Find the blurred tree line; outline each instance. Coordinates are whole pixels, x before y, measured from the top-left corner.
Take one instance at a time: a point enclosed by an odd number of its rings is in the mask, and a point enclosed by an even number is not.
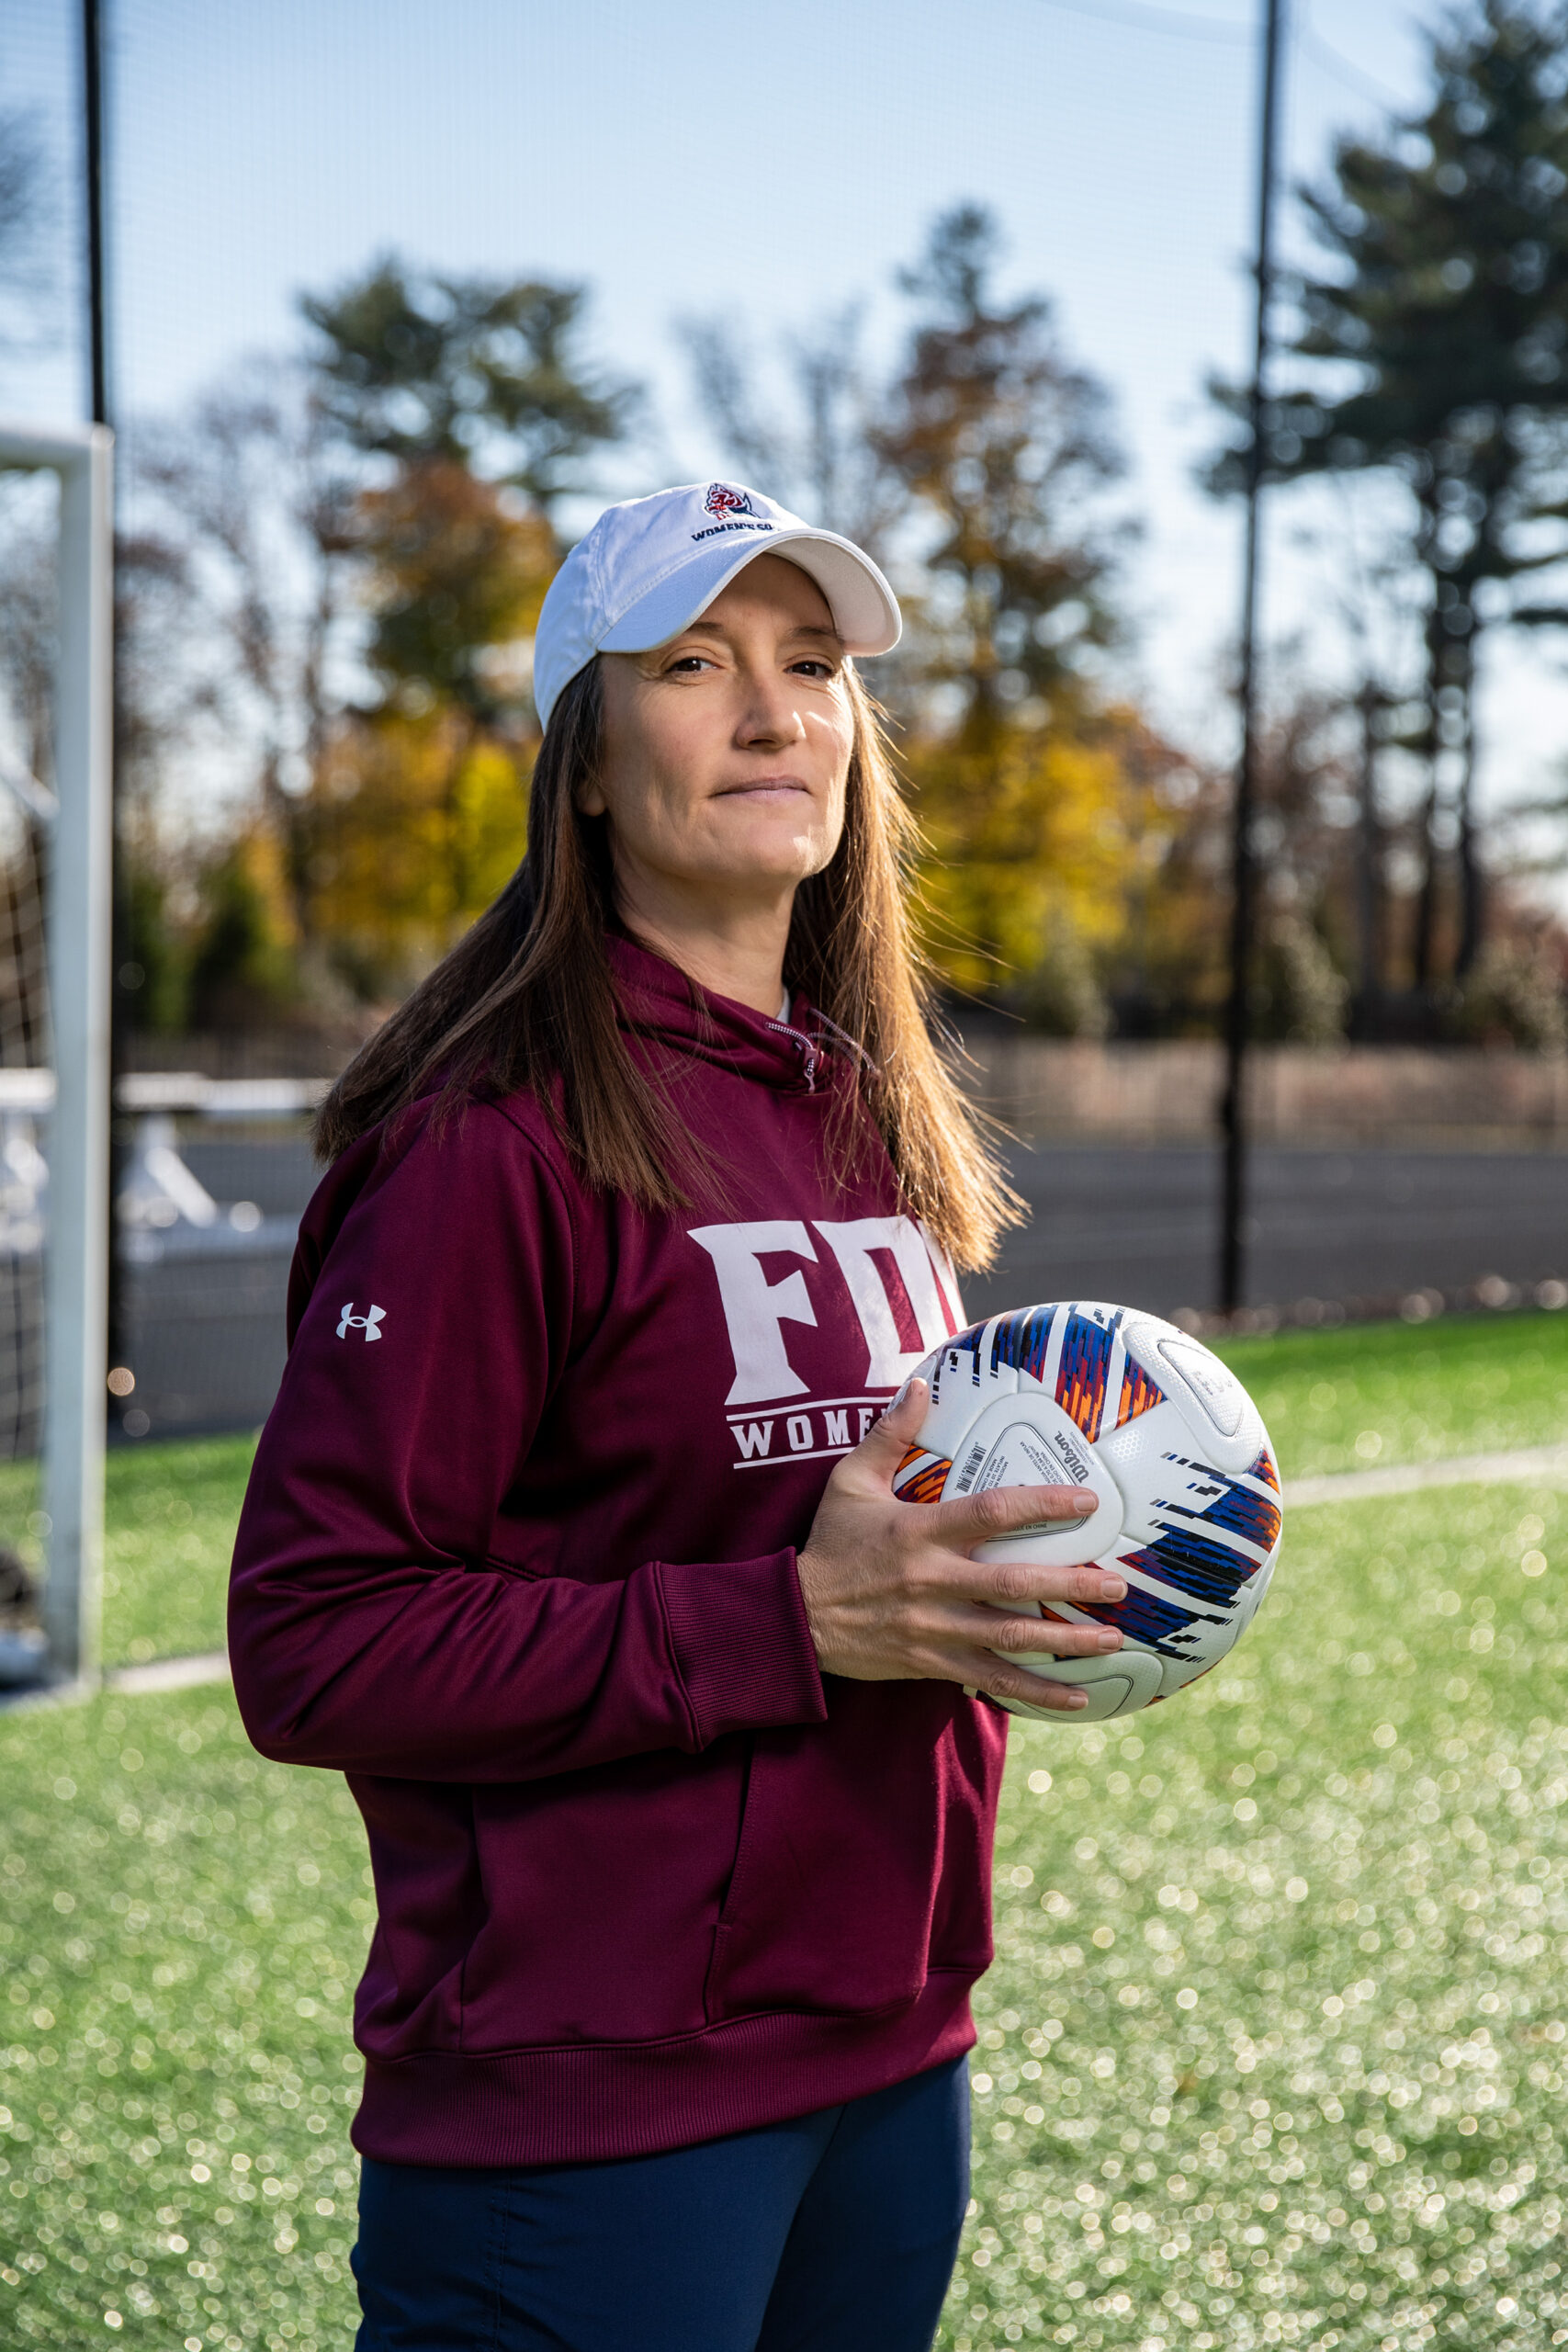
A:
[[[1369,662],[1359,691],[1361,819],[1356,956],[1337,959],[1356,978],[1355,1021],[1364,1034],[1514,1034],[1540,1044],[1562,1041],[1562,942],[1490,879],[1476,808],[1477,687],[1484,642],[1505,633],[1568,628],[1562,583],[1568,532],[1568,18],[1514,0],[1486,0],[1450,17],[1429,41],[1431,98],[1423,112],[1376,141],[1340,140],[1325,183],[1301,195],[1325,266],[1297,279],[1292,379],[1268,404],[1267,480],[1383,478],[1403,489],[1405,517],[1396,560],[1419,581],[1419,674],[1393,681]],[[1393,825],[1382,817],[1378,780],[1392,752],[1416,770],[1416,803]],[[1238,435],[1208,469],[1208,484],[1221,495],[1240,489],[1245,440]],[[1214,396],[1235,424],[1246,413],[1242,388],[1216,384]],[[1515,818],[1562,816],[1565,804],[1547,798]],[[1336,920],[1325,903],[1315,926],[1332,950]]]
[[[186,414],[131,430],[118,589],[119,803],[127,908],[120,985],[146,1035],[295,1029],[301,1041],[366,1026],[441,955],[491,897],[520,854],[537,729],[530,695],[532,635],[541,599],[611,450],[628,464],[647,397],[592,357],[584,288],[544,280],[442,277],[384,256],[353,282],[301,300],[301,350],[246,365]],[[1265,893],[1253,1002],[1258,1035],[1323,1043],[1346,1035],[1563,1042],[1564,933],[1528,891],[1568,806],[1546,793],[1527,811],[1535,835],[1483,843],[1474,801],[1478,660],[1502,632],[1568,628],[1551,588],[1568,537],[1568,32],[1510,0],[1483,0],[1432,40],[1430,105],[1376,141],[1341,141],[1324,186],[1302,193],[1325,261],[1298,280],[1287,368],[1268,408],[1269,479],[1397,482],[1408,521],[1384,568],[1416,594],[1409,673],[1371,661],[1348,685],[1281,691],[1267,722],[1258,842]],[[975,205],[944,214],[897,283],[905,325],[891,364],[872,365],[858,309],[760,356],[722,320],[681,323],[696,396],[724,467],[869,547],[897,580],[909,622],[903,646],[876,670],[925,841],[919,878],[929,953],[959,1006],[988,1005],[1054,1035],[1155,1036],[1211,1031],[1224,1004],[1229,776],[1168,739],[1128,692],[1126,605],[1136,556],[1109,395],[1066,347],[1046,296],[1002,293],[1000,225]],[[0,580],[0,678],[14,710],[43,709],[48,581],[16,536]],[[0,284],[38,172],[0,121]],[[1222,438],[1205,478],[1220,498],[1240,481],[1239,392],[1214,386]]]

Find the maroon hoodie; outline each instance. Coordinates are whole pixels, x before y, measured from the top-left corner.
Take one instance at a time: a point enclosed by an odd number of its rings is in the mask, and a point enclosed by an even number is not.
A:
[[[721,1167],[722,1200],[656,1216],[586,1188],[532,1098],[477,1106],[436,1133],[419,1114],[352,1147],[323,1181],[303,1221],[290,1294],[288,1368],[259,1449],[238,1537],[230,1610],[234,1684],[251,1738],[270,1758],[344,1771],[367,1825],[379,1914],[355,2018],[367,2072],[355,2143],[383,2161],[465,2165],[545,2164],[653,2154],[872,2093],[969,2046],[968,1988],[990,1961],[988,1877],[1005,1719],[944,1681],[860,1683],[818,1673],[794,1564],[832,1464],[861,1438],[910,1368],[961,1319],[949,1266],[899,1208],[893,1170],[859,1102],[852,1057],[799,1001],[786,1023],[694,991],[668,963],[614,941],[627,1035]],[[836,1180],[828,1162],[830,1122],[860,1124],[860,1172]]]

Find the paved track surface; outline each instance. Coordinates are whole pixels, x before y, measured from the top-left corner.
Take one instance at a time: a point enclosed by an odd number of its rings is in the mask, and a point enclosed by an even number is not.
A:
[[[1428,1287],[1453,1292],[1493,1275],[1524,1285],[1568,1275],[1568,1158],[1548,1154],[1268,1149],[1254,1154],[1247,1227],[1247,1301],[1284,1307],[1304,1299],[1383,1298]],[[965,1307],[976,1317],[1032,1299],[1077,1295],[1136,1303],[1166,1315],[1181,1306],[1205,1310],[1214,1303],[1219,1170],[1217,1153],[1196,1148],[1063,1147],[1010,1152],[1011,1180],[1032,1206],[1029,1225],[1009,1236],[997,1269],[964,1283]]]
[[[1568,1157],[1554,1154],[1269,1149],[1255,1153],[1248,1224],[1248,1293],[1253,1303],[1286,1306],[1306,1296],[1327,1300],[1435,1288],[1454,1291],[1494,1274],[1522,1284],[1568,1275]],[[1033,1295],[1077,1293],[1137,1299],[1160,1311],[1213,1304],[1219,1172],[1217,1153],[1201,1147],[1063,1146],[1010,1152],[1011,1179],[1031,1204],[1030,1224],[1009,1237],[998,1272],[965,1285],[977,1312]],[[196,1144],[186,1148],[188,1162],[219,1200],[253,1199],[268,1216],[299,1215],[316,1177],[307,1147],[289,1142]]]
[[[1247,1299],[1285,1308],[1301,1300],[1390,1299],[1427,1286],[1453,1293],[1493,1274],[1523,1285],[1568,1275],[1568,1156],[1267,1149],[1253,1162]],[[265,1219],[254,1235],[178,1236],[153,1263],[130,1269],[129,1303],[143,1435],[255,1424],[266,1414],[281,1368],[283,1304],[293,1225],[310,1194],[315,1173],[305,1144],[295,1140],[192,1142],[187,1162],[220,1202],[254,1201]],[[1161,1313],[1213,1303],[1219,1162],[1210,1149],[1066,1146],[1011,1153],[1012,1180],[1031,1204],[1029,1225],[1009,1236],[998,1268],[964,1283],[965,1309],[976,1317],[1031,1301],[1078,1295],[1139,1304]]]

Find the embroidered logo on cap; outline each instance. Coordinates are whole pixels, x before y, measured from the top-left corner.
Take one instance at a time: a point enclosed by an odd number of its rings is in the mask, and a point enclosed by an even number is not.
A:
[[[756,511],[750,497],[745,491],[716,481],[709,485],[704,502],[705,511],[716,518],[755,514]]]
[[[720,481],[710,482],[703,501],[703,511],[716,518],[712,524],[689,535],[695,544],[732,532],[773,533],[775,526],[761,514],[750,494],[743,489]]]

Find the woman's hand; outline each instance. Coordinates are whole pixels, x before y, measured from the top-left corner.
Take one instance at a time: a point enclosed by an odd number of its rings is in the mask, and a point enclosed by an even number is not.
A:
[[[1111,1602],[1125,1596],[1125,1580],[1093,1566],[1045,1566],[974,1560],[974,1549],[1025,1525],[1081,1516],[1098,1504],[1091,1490],[1059,1487],[993,1488],[963,1501],[906,1505],[892,1493],[892,1477],[923,1421],[930,1399],[927,1383],[915,1379],[856,1449],[834,1468],[797,1566],[808,1622],[822,1671],[857,1679],[942,1679],[995,1696],[1073,1712],[1088,1704],[1087,1693],[1006,1662],[996,1651],[1075,1657],[1119,1650],[1123,1637],[1112,1629],[1040,1621],[1031,1614],[998,1615],[987,1602],[1016,1611],[1029,1601]]]

